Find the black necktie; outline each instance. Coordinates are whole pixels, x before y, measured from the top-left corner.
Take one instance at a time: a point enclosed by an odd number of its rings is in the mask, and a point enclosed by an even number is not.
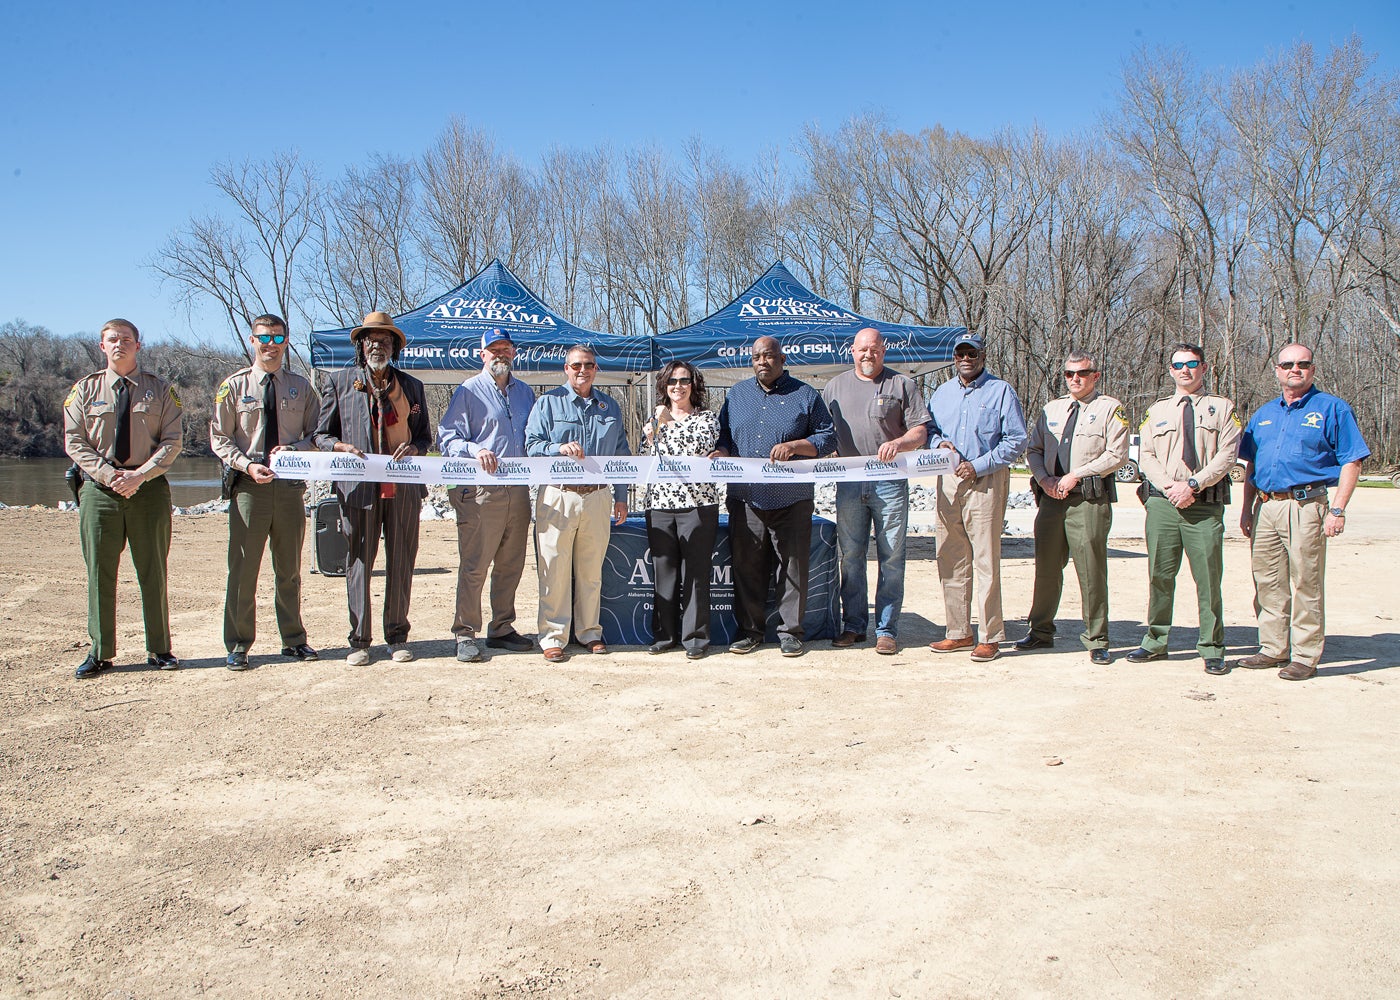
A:
[[[116,392],[115,412],[116,416],[115,427],[114,460],[116,465],[125,466],[130,458],[130,393],[127,379],[119,376]]]
[[[269,464],[271,460],[271,450],[279,444],[279,431],[277,405],[273,374],[265,374],[264,381],[263,408],[264,412],[264,437],[263,464]]]
[[[1183,441],[1182,458],[1189,471],[1193,473],[1199,471],[1200,463],[1196,448],[1194,408],[1190,397],[1186,396],[1183,408],[1182,427]]]
[[[1071,461],[1072,442],[1077,422],[1080,404],[1077,400],[1071,404],[1063,431],[1056,452],[1054,473],[1057,478],[1064,476]]]

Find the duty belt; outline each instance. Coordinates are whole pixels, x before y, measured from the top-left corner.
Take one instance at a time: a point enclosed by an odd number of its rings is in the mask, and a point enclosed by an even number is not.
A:
[[[1295,487],[1282,491],[1259,491],[1258,494],[1264,502],[1271,500],[1277,501],[1290,500],[1301,502],[1318,499],[1326,499],[1328,487],[1324,484],[1310,484]]]

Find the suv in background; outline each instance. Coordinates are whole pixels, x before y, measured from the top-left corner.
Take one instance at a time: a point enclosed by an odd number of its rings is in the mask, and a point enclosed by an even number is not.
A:
[[[1139,467],[1140,445],[1140,435],[1134,433],[1130,438],[1130,442],[1127,462],[1116,471],[1115,477],[1118,482],[1127,483],[1139,482],[1142,478]],[[1245,467],[1238,462],[1229,470],[1229,477],[1232,482],[1238,483],[1243,481],[1245,476]]]

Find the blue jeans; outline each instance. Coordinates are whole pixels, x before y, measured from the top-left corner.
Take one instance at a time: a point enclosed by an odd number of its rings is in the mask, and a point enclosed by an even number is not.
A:
[[[869,539],[873,527],[877,550],[878,568],[875,602],[877,635],[896,636],[903,601],[909,488],[907,480],[837,483],[837,530],[841,572],[842,628],[862,635],[867,633],[869,614],[866,564]]]

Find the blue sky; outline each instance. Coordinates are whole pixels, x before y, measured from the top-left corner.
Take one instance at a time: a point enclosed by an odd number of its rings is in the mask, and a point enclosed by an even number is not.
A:
[[[0,323],[19,318],[61,334],[96,330],[110,315],[127,315],[149,335],[197,340],[223,331],[191,320],[143,264],[189,216],[222,209],[207,181],[211,164],[295,149],[331,177],[377,152],[416,157],[455,113],[494,133],[500,145],[530,163],[548,146],[658,145],[675,153],[692,134],[744,166],[769,147],[787,150],[807,122],[833,128],[854,114],[878,110],[906,131],[936,125],[984,136],[1004,125],[1039,123],[1055,136],[1090,129],[1114,102],[1123,61],[1142,45],[1184,48],[1205,69],[1245,67],[1301,40],[1323,50],[1356,32],[1383,75],[1397,74],[1400,8],[1393,0],[1360,0],[1342,5],[1184,0],[1144,3],[954,4],[714,2],[702,5],[622,3],[228,3],[12,3],[0,7],[6,59],[0,90]]]

